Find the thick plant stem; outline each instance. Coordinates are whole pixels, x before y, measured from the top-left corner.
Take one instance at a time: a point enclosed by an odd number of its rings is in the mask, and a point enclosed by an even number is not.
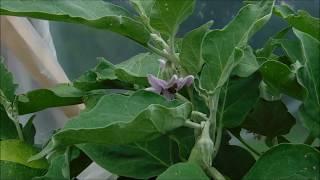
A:
[[[307,137],[304,142],[304,144],[311,145],[314,141],[316,138],[310,133]]]

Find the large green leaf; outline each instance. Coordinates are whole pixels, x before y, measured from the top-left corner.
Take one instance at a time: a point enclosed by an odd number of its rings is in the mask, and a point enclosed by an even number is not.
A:
[[[43,174],[48,166],[46,159],[41,159],[36,161],[30,162],[26,160],[39,151],[30,145],[18,140],[5,140],[0,142],[0,152],[1,150],[0,157],[1,155],[0,161],[0,165],[1,171],[0,178],[3,179],[30,179],[33,177]]]
[[[194,8],[195,2],[195,0],[155,0],[150,16],[150,20],[151,26],[159,31],[163,34],[167,36],[175,35],[177,33],[179,26],[188,16],[192,14]]]
[[[186,70],[188,74],[192,74],[195,75],[202,70],[201,69],[204,62],[202,58],[202,46],[203,40],[213,23],[213,21],[209,21],[209,22],[187,33],[182,42],[182,47],[180,55],[179,54],[180,58],[182,67]]]
[[[222,103],[219,107],[218,113],[222,118],[223,126],[227,128],[233,128],[238,126],[242,124],[246,117],[249,112],[259,99],[259,84],[261,79],[258,75],[254,75],[247,78],[243,78],[231,80],[228,85],[221,94],[221,98],[220,102]],[[241,92],[241,94],[238,93]]]
[[[319,179],[320,177],[319,170],[320,166],[320,152],[317,150],[309,146],[300,144],[281,144],[272,148],[262,155],[256,163],[246,175],[244,179],[247,180],[255,180],[257,179],[261,180],[278,179],[286,180],[297,179],[301,180],[314,179]]]
[[[143,14],[147,16],[150,16],[150,14],[152,10],[153,6],[155,2],[155,0],[129,0],[138,10],[142,10]]]
[[[146,45],[149,39],[149,34],[141,23],[133,19],[129,13],[123,8],[101,0],[71,0],[73,1],[65,0],[54,1],[48,0],[2,0],[1,3],[0,14],[3,15],[22,16],[42,19],[75,23],[81,24],[101,29],[104,29],[112,31],[128,37],[144,45]]]
[[[320,117],[319,119],[320,111],[320,60],[319,62],[320,56],[320,44],[318,40],[307,34],[298,30],[294,29],[294,32],[300,41],[301,45],[301,51],[303,55],[303,67],[298,70],[298,77],[299,81],[304,85],[308,92],[307,96],[304,100],[303,104],[300,109],[300,115],[302,119],[305,126],[312,132],[314,136],[320,137]]]
[[[149,53],[141,53],[121,63],[116,65],[115,73],[118,79],[125,82],[133,84],[137,84],[145,86],[148,86],[149,84],[147,80],[147,75],[150,74],[157,75],[159,71],[160,66],[159,65],[159,61],[158,61],[160,57],[157,55]]]
[[[4,96],[3,95],[11,102],[13,102],[17,85],[15,84],[14,83],[12,74],[8,71],[4,64],[3,60],[0,56],[0,96]]]
[[[57,86],[49,89],[40,89],[28,92],[29,93],[19,95],[17,103],[18,103],[19,114],[21,114],[21,115],[30,113],[42,110],[47,108],[71,105],[80,104],[83,102],[83,97],[87,94],[68,84],[61,84]]]
[[[234,180],[238,179],[242,179],[243,177],[253,165],[255,163],[255,159],[254,158],[248,151],[241,147],[233,145],[223,145],[219,150],[219,152],[216,157],[213,163],[214,168],[215,167],[223,174]]]
[[[1,158],[0,160],[3,161],[8,161],[20,164],[27,166],[31,168],[45,169],[48,165],[46,160],[45,159],[41,159],[36,161],[28,162],[28,158],[30,158],[30,157],[38,152],[38,150],[30,145],[23,142],[19,140],[7,140],[3,141],[0,141]]]
[[[306,91],[304,87],[297,81],[296,73],[295,73],[285,64],[278,61],[272,60],[270,60],[263,63],[260,69],[264,82],[273,89],[275,89],[282,93],[298,99],[301,100],[306,96]]]
[[[109,145],[87,144],[77,145],[82,150],[95,162],[110,172],[117,175],[139,179],[145,179],[157,176],[167,169],[167,168],[175,163],[179,162],[179,155],[177,146],[170,138],[166,136],[162,136],[154,140],[145,142],[123,145]]]
[[[300,31],[307,33],[317,39],[320,40],[320,30],[319,32],[320,26],[320,19],[318,18],[312,17],[308,12],[301,10],[300,9],[297,13],[292,10],[288,5],[284,4],[282,5],[275,6],[275,13],[283,18],[287,21],[289,25],[299,30]]]
[[[21,164],[8,161],[0,161],[0,171],[1,171],[0,175],[0,179],[6,180],[13,179],[18,180],[22,180],[31,179],[37,176],[39,176],[45,173],[46,170],[44,169],[39,169],[31,168],[27,166]]]
[[[258,3],[246,5],[247,6],[243,7],[233,21],[228,24],[224,29],[211,31],[205,38],[203,45],[203,56],[205,63],[206,63],[202,72],[200,81],[202,88],[214,93],[217,89],[224,85],[234,67],[238,64],[241,59],[243,52],[240,48],[246,45],[250,37],[254,34],[268,21],[271,16],[274,1],[270,0],[265,0]]]
[[[269,102],[264,100],[260,100],[255,106],[251,113],[247,117],[242,126],[244,128],[258,134],[270,137],[276,137],[274,136],[284,135],[288,133],[295,123],[295,119],[288,111],[285,105],[281,101],[277,101]]]
[[[83,112],[78,116],[67,122],[64,128],[53,136],[51,142],[41,153],[33,158],[37,158],[46,154],[57,147],[85,143],[92,143],[112,145],[119,145],[142,141],[151,140],[179,127],[183,126],[186,120],[190,116],[191,110],[191,104],[177,101],[168,101],[163,97],[154,93],[146,91],[139,91],[130,96],[128,96],[117,94],[106,95],[100,99],[96,106],[89,111]]]
[[[198,165],[191,163],[179,163],[170,167],[156,179],[159,180],[174,180],[172,179],[179,180],[193,179],[200,180],[209,180],[209,179],[203,171]]]

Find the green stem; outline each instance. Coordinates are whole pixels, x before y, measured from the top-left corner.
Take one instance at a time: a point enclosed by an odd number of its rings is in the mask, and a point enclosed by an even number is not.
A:
[[[195,129],[202,129],[201,125],[197,123],[193,122],[189,120],[187,120],[184,125],[184,126]]]
[[[23,133],[20,126],[19,122],[14,120],[15,121],[13,121],[16,127],[19,139],[22,141],[24,141]]]
[[[214,143],[214,151],[212,157],[213,160],[216,156],[219,150],[221,143],[222,138],[223,128],[221,123],[219,123],[219,126],[217,131],[217,135],[216,139]]]
[[[311,145],[314,141],[316,138],[310,133],[307,137],[304,142],[304,144]]]
[[[240,136],[237,136],[233,134],[234,136],[235,137],[247,148],[253,153],[258,156],[261,156],[261,153],[256,150],[248,144],[246,143],[244,139]]]
[[[215,168],[213,167],[208,167],[204,169],[208,176],[210,176],[212,179],[217,180],[225,180],[224,176]]]
[[[70,179],[70,168],[71,154],[71,150],[70,146],[68,146],[65,152],[65,167],[63,169],[63,174],[66,179]]]

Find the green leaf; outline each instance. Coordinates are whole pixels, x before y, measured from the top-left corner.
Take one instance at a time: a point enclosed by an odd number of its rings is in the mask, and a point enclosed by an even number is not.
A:
[[[188,16],[192,14],[195,4],[195,0],[173,0],[175,1],[169,0],[155,0],[150,16],[150,22],[152,27],[156,29],[163,34],[168,37],[173,36],[178,32],[179,25],[185,20],[186,20]]]
[[[203,58],[206,63],[202,72],[200,81],[202,88],[212,93],[213,93],[219,88],[223,86],[228,79],[230,74],[234,67],[238,64],[241,59],[243,52],[240,48],[246,45],[250,37],[254,34],[268,21],[271,16],[274,1],[269,0],[265,0],[255,4],[249,4],[242,8],[238,14],[224,29],[211,31],[205,38],[203,45]]]
[[[320,152],[317,150],[309,146],[301,144],[281,144],[272,148],[262,155],[259,159],[251,169],[245,176],[244,180],[251,180],[259,179],[263,180],[274,179],[281,179],[285,180],[298,179],[319,179],[320,157]]]
[[[101,29],[113,31],[136,41],[144,45],[146,45],[149,39],[149,34],[143,25],[139,22],[132,18],[128,11],[120,7],[101,0],[76,0],[70,1],[64,0],[60,1],[38,0],[2,0],[1,3],[0,14],[3,15],[20,16],[36,18],[48,20],[61,21],[65,22],[81,24]]]
[[[24,139],[25,141],[26,142],[30,144],[34,144],[34,139],[36,132],[36,130],[33,124],[33,121],[35,117],[35,115],[34,115],[30,117],[26,124],[23,128],[22,130]]]
[[[287,27],[278,32],[267,40],[267,42],[265,43],[263,48],[259,49],[256,51],[256,55],[257,57],[270,58],[271,55],[275,48],[279,46],[278,40],[283,38],[288,32],[291,28]]]
[[[147,179],[152,177],[157,176],[166,170],[170,166],[179,161],[179,155],[177,146],[170,138],[166,136],[162,136],[154,140],[145,142],[123,145],[109,145],[87,144],[82,144],[77,146],[83,151],[95,162],[110,172],[122,176],[129,177],[137,179]]]
[[[170,167],[163,173],[159,176],[158,176],[157,180],[173,180],[171,179],[180,180],[192,179],[203,180],[209,180],[209,179],[203,171],[198,165],[191,163],[178,163]]]
[[[0,57],[0,92],[1,90],[0,95],[4,95],[10,102],[13,102],[15,95],[15,93],[17,86],[18,85],[14,84],[13,76],[12,75],[5,66],[4,64],[4,60]]]
[[[73,82],[74,87],[75,87],[84,91],[88,91],[98,89],[104,89],[108,88],[113,89],[119,89],[125,87],[130,87],[131,85],[123,83],[117,80],[117,78],[115,74],[115,66],[111,63],[103,58],[97,58],[99,62],[98,63],[95,67],[91,69],[86,72]]]
[[[221,98],[220,102],[226,102],[219,105],[219,109],[218,112],[222,119],[223,126],[227,128],[233,128],[238,126],[242,124],[246,117],[249,112],[259,99],[259,84],[261,79],[258,75],[254,75],[247,78],[243,78],[231,80],[226,88],[221,94]],[[238,93],[241,92],[241,94]]]
[[[255,106],[251,113],[248,115],[242,126],[244,128],[258,134],[270,137],[276,137],[274,136],[284,135],[288,133],[295,123],[295,119],[294,118],[288,111],[286,107],[281,101],[277,101],[269,102],[264,100],[260,100]]]
[[[307,33],[317,39],[320,40],[320,31],[319,33],[320,25],[320,19],[318,18],[312,17],[308,12],[301,10],[300,9],[297,13],[292,10],[288,5],[285,4],[281,5],[275,6],[275,13],[283,18],[287,21],[289,25],[300,31]]]
[[[1,157],[0,161],[8,161],[21,164],[32,168],[45,169],[48,165],[46,160],[45,159],[41,159],[36,161],[28,162],[28,158],[37,153],[39,151],[38,150],[30,145],[23,142],[19,140],[6,140],[4,141],[0,141]]]
[[[141,53],[117,65],[114,65],[108,61],[103,58],[98,58],[99,62],[96,67],[88,71],[81,76],[73,83],[75,87],[85,91],[88,91],[98,89],[132,89],[134,84],[138,84],[144,86],[148,86],[147,75],[152,74],[157,75],[159,71],[159,63],[158,59],[161,58],[157,55],[149,53]]]
[[[204,62],[202,58],[202,46],[203,40],[213,23],[213,21],[209,21],[209,22],[193,30],[186,34],[182,42],[182,47],[180,55],[181,64],[182,66],[187,72],[189,74],[197,75],[201,70]]]
[[[9,179],[22,180],[31,179],[34,177],[44,174],[46,170],[44,169],[39,169],[31,168],[27,166],[20,164],[8,161],[2,161],[1,159],[0,164],[0,171],[1,171],[0,175],[0,179],[6,180]]]
[[[86,94],[78,89],[68,84],[61,84],[57,86],[49,89],[40,89],[28,92],[29,93],[19,95],[18,98],[18,104],[19,114],[21,115],[35,112],[43,110],[47,108],[71,105],[80,104],[82,103],[82,99]]]
[[[320,118],[319,120],[320,109],[320,60],[319,62],[320,56],[320,42],[309,35],[298,30],[294,29],[294,32],[300,41],[301,45],[301,51],[303,55],[303,67],[298,70],[298,79],[304,86],[307,89],[308,93],[307,97],[304,99],[303,104],[300,108],[300,116],[302,120],[304,125],[309,129],[314,136],[320,137]]]
[[[278,61],[270,60],[263,63],[260,69],[264,82],[273,89],[277,90],[280,92],[295,98],[301,100],[305,97],[307,93],[305,89],[297,80],[296,73],[293,72],[287,65],[280,62]]]
[[[7,113],[4,107],[0,104],[0,140],[11,139],[17,139],[18,137],[17,131],[15,125],[12,120],[8,117]]]
[[[141,53],[117,65],[116,66],[115,73],[118,79],[125,82],[133,84],[140,84],[138,85],[148,86],[149,84],[147,79],[147,75],[150,74],[157,75],[159,71],[160,66],[159,65],[159,61],[157,61],[161,58],[157,55],[149,53]]]
[[[47,173],[46,173],[42,176],[36,177],[33,179],[38,180],[46,180],[55,179],[66,180],[68,179],[64,177],[62,171],[62,169],[65,165],[65,157],[62,153],[62,155],[59,155],[51,160],[50,165],[48,169]]]
[[[150,16],[150,14],[152,10],[152,8],[155,2],[155,0],[129,0],[138,10],[142,10],[144,14],[144,15],[149,16]]]
[[[255,162],[255,160],[253,156],[246,150],[245,149],[238,146],[232,145],[223,145],[219,150],[219,152],[215,158],[213,165],[215,167],[223,174],[227,176],[231,179],[242,179],[244,175],[248,172]]]
[[[247,77],[251,75],[259,69],[259,64],[257,60],[256,61],[256,56],[255,56],[251,47],[250,46],[246,46],[243,51],[244,51],[244,53],[242,57],[239,61],[239,63],[234,69],[232,73],[240,77]]]
[[[41,153],[34,157],[35,158],[43,156],[57,147],[83,143],[93,143],[111,145],[119,145],[142,141],[151,140],[179,127],[183,126],[186,120],[190,116],[191,110],[191,104],[174,101],[168,101],[163,97],[154,93],[146,91],[139,91],[130,96],[126,96],[118,94],[113,94],[102,97],[94,108],[87,112],[83,112],[78,116],[67,122],[64,128],[53,136],[51,142]]]

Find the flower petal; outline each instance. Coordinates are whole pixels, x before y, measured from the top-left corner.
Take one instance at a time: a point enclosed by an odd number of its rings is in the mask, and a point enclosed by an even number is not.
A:
[[[151,74],[148,74],[148,81],[151,86],[158,91],[161,92],[162,89],[165,89],[167,83],[165,83],[167,82],[163,80],[158,78]]]
[[[183,78],[179,78],[178,83],[177,90],[178,90],[182,89],[185,85],[188,86],[189,86],[193,83],[194,79],[194,76],[190,75],[187,76]]]
[[[168,89],[172,87],[178,83],[178,76],[177,75],[173,75],[169,81],[168,81],[166,86],[165,89]]]
[[[145,89],[147,91],[153,92],[159,94],[161,94],[161,88],[160,90],[158,89],[152,88],[154,87],[150,87]]]

